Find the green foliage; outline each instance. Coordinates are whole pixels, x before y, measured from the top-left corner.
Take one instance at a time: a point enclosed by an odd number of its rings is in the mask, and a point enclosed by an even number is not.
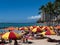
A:
[[[49,1],[46,5],[42,5],[39,9],[39,11],[42,11],[38,13],[41,14],[39,13],[43,13],[44,15],[49,14],[47,16],[51,15],[50,16],[49,18],[50,22],[52,17],[53,19],[52,15],[53,15],[57,17],[60,13],[60,0],[55,0],[55,2],[54,3],[50,2]],[[38,22],[40,22],[39,19]],[[44,21],[46,21],[45,19]]]

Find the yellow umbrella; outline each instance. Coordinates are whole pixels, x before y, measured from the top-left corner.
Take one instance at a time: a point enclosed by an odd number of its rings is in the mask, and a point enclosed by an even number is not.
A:
[[[8,32],[2,35],[2,39],[19,39],[20,37],[20,35],[16,33],[11,31],[12,32]]]
[[[36,28],[33,29],[32,32],[40,32],[41,30],[41,29],[36,27]]]
[[[30,26],[30,30],[34,29],[33,28],[33,26]]]
[[[44,25],[41,30],[45,30],[46,27]]]
[[[42,34],[44,37],[46,32],[41,32],[43,33],[39,33]]]
[[[19,30],[28,30],[28,27],[20,27]]]
[[[53,30],[54,30],[52,25],[51,27],[50,25],[50,29]]]
[[[28,27],[24,27],[24,30],[27,31],[29,30]]]
[[[37,33],[37,28],[35,28],[31,31],[35,33],[36,31]]]
[[[51,35],[55,35],[56,33],[52,30],[50,30],[51,34]]]

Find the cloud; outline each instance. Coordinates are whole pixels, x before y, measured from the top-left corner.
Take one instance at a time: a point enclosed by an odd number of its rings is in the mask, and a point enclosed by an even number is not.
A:
[[[42,16],[41,15],[38,15],[34,16],[28,17],[28,19],[38,19]]]

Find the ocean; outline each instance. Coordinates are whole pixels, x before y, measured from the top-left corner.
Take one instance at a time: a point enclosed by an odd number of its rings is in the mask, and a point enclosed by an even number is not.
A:
[[[28,26],[32,26],[38,24],[36,23],[0,23],[0,28],[11,27],[9,26],[17,27]]]
[[[8,30],[1,30],[2,28],[11,27],[9,26],[18,27],[29,26],[33,26],[37,24],[38,23],[0,23],[0,33],[2,33]]]
[[[40,25],[44,25],[46,24],[38,23],[0,23],[0,28],[11,27],[9,26],[17,27],[28,26],[32,26],[37,25],[42,26]]]
[[[9,26],[17,27],[28,26],[32,26],[37,24],[35,23],[0,23],[0,33],[2,33],[8,30],[1,30],[2,28],[11,27]]]
[[[40,25],[38,26],[44,25],[46,24],[38,23],[0,23],[0,34],[2,32],[4,32],[4,30],[1,30],[3,28],[13,26],[14,27],[18,27],[29,26]]]

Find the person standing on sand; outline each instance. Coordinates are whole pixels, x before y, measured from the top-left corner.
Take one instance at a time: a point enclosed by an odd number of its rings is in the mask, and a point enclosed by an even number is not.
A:
[[[29,35],[28,37],[29,32],[26,32],[23,36],[23,43],[28,43],[28,39]]]
[[[23,43],[25,43],[25,36],[23,34]]]

